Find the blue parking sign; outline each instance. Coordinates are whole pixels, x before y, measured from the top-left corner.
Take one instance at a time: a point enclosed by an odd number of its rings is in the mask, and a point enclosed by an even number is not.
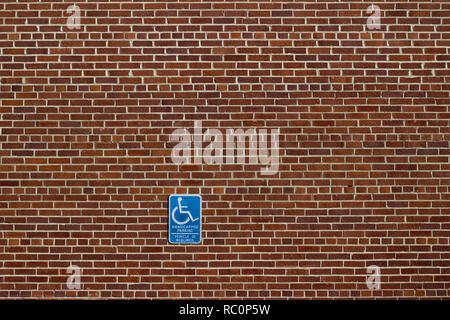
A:
[[[169,200],[169,242],[174,244],[178,243],[185,244],[193,243],[195,244],[201,242],[201,195],[174,195],[170,195]]]

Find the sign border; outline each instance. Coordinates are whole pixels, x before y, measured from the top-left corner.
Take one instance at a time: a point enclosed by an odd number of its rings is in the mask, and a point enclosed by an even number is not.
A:
[[[185,245],[196,244],[201,244],[203,239],[202,238],[202,196],[199,194],[171,194],[168,199],[168,242],[171,244]],[[175,242],[171,242],[170,236],[171,232],[170,233],[172,222],[170,210],[170,201],[172,197],[177,197],[179,196],[192,196],[199,197],[200,201],[200,205],[199,209],[200,209],[199,215],[200,223],[200,232],[199,230],[200,237],[199,242],[191,242],[187,243]]]

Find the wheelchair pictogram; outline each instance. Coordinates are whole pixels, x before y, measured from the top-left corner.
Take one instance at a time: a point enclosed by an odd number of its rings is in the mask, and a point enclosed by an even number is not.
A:
[[[190,211],[188,210],[183,210],[189,207],[188,206],[184,206],[181,204],[182,200],[182,197],[178,197],[177,199],[178,203],[178,207],[177,205],[172,211],[172,218],[175,223],[179,225],[183,225],[190,221],[194,222],[200,218],[193,218]],[[180,215],[186,214],[189,216],[183,221],[181,221],[176,218],[176,214],[177,210]]]

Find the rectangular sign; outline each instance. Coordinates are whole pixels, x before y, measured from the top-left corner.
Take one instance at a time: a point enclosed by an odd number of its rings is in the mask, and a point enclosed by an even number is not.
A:
[[[178,243],[185,244],[193,243],[196,244],[201,242],[201,197],[200,195],[170,195],[169,200],[169,242],[174,244]]]

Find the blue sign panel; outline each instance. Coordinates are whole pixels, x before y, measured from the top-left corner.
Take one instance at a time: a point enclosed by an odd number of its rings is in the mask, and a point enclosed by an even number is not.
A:
[[[169,198],[169,243],[180,243],[184,244],[195,243],[201,243],[201,195],[171,195]]]

